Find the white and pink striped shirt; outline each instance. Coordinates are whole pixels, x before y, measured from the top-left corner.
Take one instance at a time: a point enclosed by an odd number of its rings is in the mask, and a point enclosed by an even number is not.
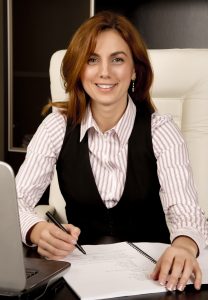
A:
[[[176,237],[180,235],[186,235],[192,238],[197,244],[200,250],[203,249],[208,242],[208,226],[204,213],[199,206],[191,168],[185,142],[179,130],[173,121],[171,115],[160,115],[153,113],[151,127],[152,133],[153,150],[157,161],[158,175],[159,181],[161,186],[160,191],[160,196],[163,208],[165,213],[171,236],[171,241]],[[66,129],[66,118],[58,112],[53,112],[46,117],[39,127],[29,145],[27,151],[26,157],[16,177],[19,210],[23,241],[26,243],[26,235],[29,229],[35,224],[41,220],[34,212],[33,210],[52,178],[55,165],[61,149]],[[82,122],[80,132],[80,142],[83,138],[88,131],[88,141],[90,161],[96,184],[101,197],[107,208],[113,207],[119,200],[122,194],[125,184],[127,164],[128,142],[134,123],[136,112],[136,107],[130,98],[124,114],[115,127],[103,133],[99,129],[91,113],[90,107],[88,107],[85,118]],[[157,224],[152,224],[150,219],[150,226],[157,226]]]

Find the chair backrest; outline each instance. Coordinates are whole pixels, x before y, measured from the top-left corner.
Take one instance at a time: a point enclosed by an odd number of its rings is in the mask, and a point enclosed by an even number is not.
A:
[[[159,49],[155,50],[148,50],[154,73],[154,80],[151,92],[153,100],[157,108],[160,113],[168,113],[172,115],[175,121],[181,129],[188,146],[190,159],[193,171],[195,181],[199,197],[199,201],[207,216],[208,216],[208,123],[208,49]],[[51,93],[52,101],[65,101],[67,97],[60,74],[61,63],[66,50],[60,50],[53,54],[50,64],[50,71]],[[52,194],[58,191],[56,176],[51,189],[53,191],[50,195],[50,201],[61,198]]]

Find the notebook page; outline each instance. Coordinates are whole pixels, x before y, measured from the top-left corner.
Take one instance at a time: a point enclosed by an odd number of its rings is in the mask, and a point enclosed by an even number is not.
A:
[[[64,276],[66,281],[79,297],[83,300],[90,300],[116,297],[123,296],[137,295],[149,293],[165,292],[167,290],[156,281],[149,279],[149,275],[152,271],[155,265],[155,264],[138,252],[132,247],[125,242],[120,243],[99,245],[87,245],[83,246],[87,254],[88,255],[84,255],[77,249],[65,259],[71,263],[71,268]],[[157,260],[164,251],[169,246],[168,244],[154,243],[135,243],[137,246]],[[199,258],[201,268],[204,264],[203,275],[203,283],[208,283],[208,269],[207,265],[208,259],[208,248]]]
[[[100,245],[89,245],[83,246],[88,255],[84,255],[76,249],[67,259],[71,264],[70,270],[64,277],[66,281],[79,297],[83,300],[90,300],[116,297],[142,294],[149,293],[162,292],[166,289],[157,283],[148,278],[155,265],[149,260],[143,256],[125,242],[121,243]]]

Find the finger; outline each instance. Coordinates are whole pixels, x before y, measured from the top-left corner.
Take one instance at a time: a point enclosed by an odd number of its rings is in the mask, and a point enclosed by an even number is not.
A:
[[[79,236],[81,231],[80,230],[79,228],[71,224],[65,224],[63,225],[70,234],[77,239],[78,239]]]
[[[39,252],[42,256],[43,254],[41,250],[41,249],[46,250],[52,254],[53,255],[59,256],[61,255],[62,257],[67,255],[74,250],[74,245],[76,244],[76,240],[68,234],[64,232],[52,223],[51,226],[47,228],[42,231],[38,242],[39,250]],[[58,250],[64,251],[63,253],[59,253]]]
[[[62,239],[59,238],[59,236],[50,236],[50,238],[47,242],[47,244],[48,244],[53,247],[57,249],[58,249],[69,252],[70,251],[74,250],[75,244],[76,246],[76,241],[71,239],[70,239],[66,241]]]
[[[199,290],[201,288],[202,274],[198,263],[195,259],[191,259],[186,261],[183,272],[182,271],[181,277],[178,283],[177,288],[178,290],[183,291],[188,281],[192,279],[192,280],[194,283],[195,288]]]
[[[159,273],[161,266],[161,260],[158,260],[158,261],[154,269],[150,275],[150,278],[154,280],[158,280]]]
[[[174,259],[170,257],[166,256],[165,258],[164,256],[161,264],[161,267],[159,271],[158,278],[159,283],[162,285],[166,285],[167,281],[168,283],[169,277],[170,272],[171,274],[172,266]]]
[[[191,274],[192,269],[191,269],[187,265],[185,269],[185,262],[183,258],[179,257],[175,257],[173,262],[171,271],[168,278],[166,285],[166,288],[170,291],[171,291],[175,290],[178,285],[178,282],[181,278],[183,283],[183,288],[185,287],[188,280]]]
[[[48,231],[44,231],[41,236],[39,243],[45,243],[45,242],[49,244],[55,248],[67,251],[72,251],[70,250],[74,249],[74,245],[76,245],[77,241],[77,239],[76,239],[62,230],[55,226],[52,226],[50,230]],[[44,244],[43,249],[45,246]]]
[[[198,264],[198,261],[197,264],[196,271],[194,273],[195,277],[194,286],[197,290],[200,290],[202,282],[202,273],[200,268]]]
[[[66,243],[61,241],[60,243],[59,240],[56,244],[56,242],[52,242],[51,244],[43,240],[40,240],[38,246],[38,253],[43,256],[45,256],[49,258],[56,257],[62,258],[65,257],[75,249],[75,246],[70,244],[66,244]],[[57,243],[58,247],[55,246]]]
[[[57,260],[62,259],[67,255],[59,256],[53,255],[53,254],[45,249],[43,249],[39,247],[38,246],[38,250],[37,250],[39,254],[43,257],[48,259],[52,259]]]
[[[42,236],[44,236],[44,239],[49,241],[51,243],[56,240],[63,241],[66,243],[74,245],[77,243],[77,238],[76,236],[72,236],[70,232],[68,233],[65,232],[61,229],[56,226],[57,225],[51,224],[51,227],[49,229],[49,234],[48,236],[47,232],[43,232]],[[52,241],[51,237],[55,238]],[[45,234],[46,236],[43,235]],[[58,248],[58,245],[57,246]]]

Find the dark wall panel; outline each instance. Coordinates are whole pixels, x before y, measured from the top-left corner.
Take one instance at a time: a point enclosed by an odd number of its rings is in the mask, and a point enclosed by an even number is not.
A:
[[[137,27],[143,36],[147,44],[148,48],[156,49],[163,48],[208,48],[208,0],[154,0],[136,1],[130,0],[126,1],[106,0],[95,0],[95,12],[105,9],[111,9],[125,14]]]

